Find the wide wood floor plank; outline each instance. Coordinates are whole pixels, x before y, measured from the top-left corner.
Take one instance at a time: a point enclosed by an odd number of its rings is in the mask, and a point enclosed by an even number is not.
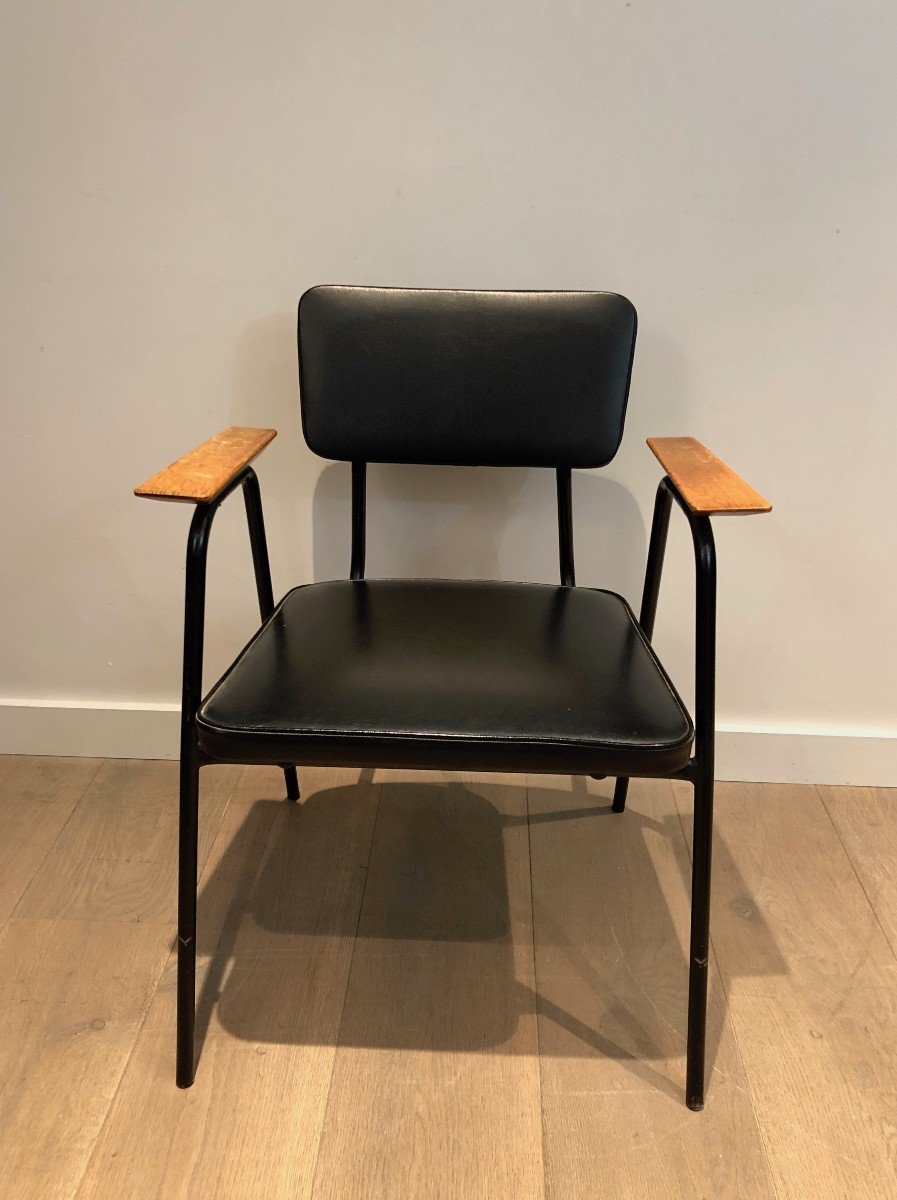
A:
[[[546,1194],[564,1200],[605,1195],[663,1200],[701,1196],[774,1197],[775,1193],[739,1053],[725,1015],[724,995],[714,972],[711,977],[708,1048],[709,1076],[706,1109],[692,1114],[684,1103],[690,865],[669,783],[633,780],[626,814],[610,813],[611,784],[535,776],[529,780],[536,966],[544,1117]]]
[[[302,771],[303,804],[287,804],[275,773],[249,769],[228,808],[204,872],[199,896],[198,1067],[195,1086],[183,1092],[174,1085],[175,964],[173,956],[167,965],[106,1124],[78,1192],[79,1200],[203,1200],[214,1195],[222,1200],[296,1200],[310,1194],[375,819],[377,786],[356,771]]]
[[[868,898],[883,928],[893,952],[897,955],[897,789],[817,786],[818,791],[859,877]]]
[[[720,784],[717,803],[712,940],[722,977],[711,979],[710,1058],[714,1066],[704,1113],[689,1113],[683,1100],[691,788],[634,782],[627,814],[605,816],[611,785],[554,778],[530,779],[528,828],[521,777],[457,777],[302,770],[303,806],[285,803],[282,772],[265,768],[204,769],[199,937],[199,1067],[193,1090],[174,1087],[174,899],[177,787],[174,763],[102,764],[90,760],[0,759],[0,900],[17,907],[0,936],[0,1197],[4,1200],[255,1200],[408,1197],[674,1197],[725,1196],[825,1200],[897,1196],[897,961],[883,929],[893,937],[893,791]],[[387,780],[377,819],[378,780]]]
[[[178,813],[178,763],[163,761],[107,760],[87,789],[74,815],[43,861],[13,913],[17,917],[156,922],[171,924],[176,921],[176,880]],[[207,767],[201,773],[199,862],[204,862],[230,797],[244,772],[243,767]]]
[[[314,1188],[315,1200],[361,1196],[379,1200],[417,1196],[471,1200],[522,1200],[543,1196],[537,1048],[534,1005],[525,791],[520,780],[390,773],[383,785],[371,865],[350,978]]]
[[[97,923],[12,918],[0,936],[0,1144],[2,1151],[0,1194],[13,1200],[62,1200],[73,1194],[104,1120],[170,947],[166,929],[134,923],[123,926]]]
[[[44,858],[50,850],[88,786],[101,767],[102,759],[0,756],[0,928],[4,924],[29,885]]]
[[[897,964],[815,788],[786,785],[718,783],[717,788],[712,941],[727,990],[730,1016],[744,1061],[778,1194],[789,1200],[881,1197],[897,1194],[897,1041]],[[691,788],[675,786],[686,830],[690,828]]]

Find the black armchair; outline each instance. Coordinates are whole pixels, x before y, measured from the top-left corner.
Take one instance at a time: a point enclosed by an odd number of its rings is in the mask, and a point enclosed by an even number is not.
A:
[[[695,1111],[703,1107],[713,785],[716,569],[711,514],[767,512],[770,505],[692,438],[649,439],[649,444],[667,472],[657,491],[640,616],[618,594],[575,586],[572,522],[572,469],[603,467],[614,457],[622,436],[636,334],[636,311],[621,295],[589,292],[474,292],[318,286],[304,295],[298,308],[302,430],[313,452],[352,463],[352,541],[350,579],[296,586],[275,608],[257,478],[249,463],[275,435],[275,430],[228,429],[136,489],[137,495],[196,504],[188,541],[181,738],[177,1084],[190,1087],[194,1077],[198,771],[209,762],[282,765],[289,800],[300,799],[296,767],[301,764],[615,775],[614,812],[623,813],[630,776],[689,779],[695,787],[694,841],[686,1102]],[[548,467],[557,472],[561,585],[365,578],[365,482],[367,462]],[[209,531],[219,504],[239,486],[244,492],[262,627],[203,701],[201,694],[206,563]],[[672,501],[677,502],[691,524],[697,569],[695,723],[650,646]]]

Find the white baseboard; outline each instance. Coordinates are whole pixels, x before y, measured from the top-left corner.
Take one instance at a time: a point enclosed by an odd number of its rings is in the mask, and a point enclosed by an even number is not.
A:
[[[824,729],[736,728],[720,722],[717,735],[716,777],[725,780],[842,784],[897,787],[897,731],[883,733],[849,729]],[[123,758],[177,758],[179,737],[179,709],[178,705],[95,702],[64,702],[0,699],[0,753]]]
[[[178,757],[180,706],[175,704],[119,703],[92,701],[43,701],[0,698],[0,753],[44,755],[123,758],[170,759]]]
[[[868,733],[855,730],[823,729],[792,731],[777,729],[735,728],[719,724],[716,738],[716,779],[733,781],[800,783],[889,787],[897,787],[897,733]]]

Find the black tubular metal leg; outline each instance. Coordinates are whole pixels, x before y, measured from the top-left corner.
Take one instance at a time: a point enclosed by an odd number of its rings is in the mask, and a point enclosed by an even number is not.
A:
[[[196,737],[195,718],[201,697],[206,569],[208,538],[217,503],[197,505],[189,531],[186,566],[185,610],[180,765],[178,912],[177,1038],[176,1083],[182,1089],[192,1085],[194,1077],[195,970],[196,950],[198,804],[200,753]]]
[[[695,806],[693,830],[693,863],[687,1046],[686,1103],[694,1112],[704,1108],[706,1021],[709,964],[709,935],[713,786],[713,777],[702,772],[700,778],[695,781]]]
[[[621,813],[625,810],[629,781],[627,777],[619,777],[616,781],[614,791],[612,806],[612,811],[616,813]]]
[[[287,791],[287,799],[292,802],[298,802],[301,797],[296,766],[284,766],[283,768]]]
[[[268,620],[274,609],[273,590],[259,485],[255,472],[248,467],[242,484],[256,583],[261,621]],[[283,768],[288,801],[297,802],[300,798],[300,791],[296,767],[284,764]]]
[[[691,1110],[700,1111],[704,1106],[706,1042],[706,1020],[709,965],[709,936],[715,740],[715,690],[717,574],[715,545],[709,516],[693,512],[668,476],[659,483],[656,496],[640,618],[641,627],[650,641],[653,633],[672,502],[676,501],[689,522],[694,547],[696,573],[695,646],[695,733],[694,756],[688,767],[677,775],[692,780],[695,792],[692,871],[692,904],[690,937],[686,1085],[686,1103]],[[617,779],[612,811],[624,811],[628,779]]]
[[[194,1080],[195,975],[196,957],[197,875],[199,759],[195,747],[181,759],[180,776],[180,819],[179,842],[177,996],[177,1027],[176,1082],[179,1088],[189,1088]]]
[[[716,575],[716,556],[713,536],[709,517],[690,513],[676,490],[671,493],[685,510],[692,530],[696,564],[695,750],[693,763],[695,798],[693,833],[692,900],[687,1048],[686,1102],[690,1110],[699,1111],[704,1107],[707,990],[709,971],[709,935],[715,746]]]
[[[210,529],[219,504],[238,487],[243,486],[261,615],[265,620],[273,610],[273,597],[258,484],[254,472],[247,466],[209,503],[197,504],[189,531],[186,561],[185,609],[180,755],[177,1024],[176,1084],[185,1089],[194,1081],[195,973],[197,925],[197,864],[199,773],[203,760],[196,733],[196,716],[201,700],[207,554]],[[298,786],[294,766],[285,767],[289,797],[298,799]]]

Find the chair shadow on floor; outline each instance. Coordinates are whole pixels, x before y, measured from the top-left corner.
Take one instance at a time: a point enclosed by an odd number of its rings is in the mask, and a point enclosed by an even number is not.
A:
[[[197,1054],[214,1019],[233,1038],[258,1043],[325,1044],[429,1051],[534,1053],[531,1014],[539,1014],[539,1051],[553,1057],[605,1057],[619,1060],[643,1082],[681,1099],[686,1025],[689,862],[677,811],[656,785],[633,782],[628,812],[615,816],[609,809],[612,780],[596,785],[559,776],[528,792],[523,782],[449,779],[436,782],[372,782],[371,772],[362,772],[357,786],[320,789],[295,806],[269,798],[241,805],[246,815],[199,895],[198,951],[210,962],[197,999]],[[769,931],[742,885],[737,892],[750,915],[754,947],[744,973],[768,975],[786,971]],[[725,1017],[725,996],[714,979],[708,1021],[708,1069],[714,1064]],[[737,881],[737,872],[724,842],[716,837],[716,870]],[[260,794],[275,794],[260,772]]]

